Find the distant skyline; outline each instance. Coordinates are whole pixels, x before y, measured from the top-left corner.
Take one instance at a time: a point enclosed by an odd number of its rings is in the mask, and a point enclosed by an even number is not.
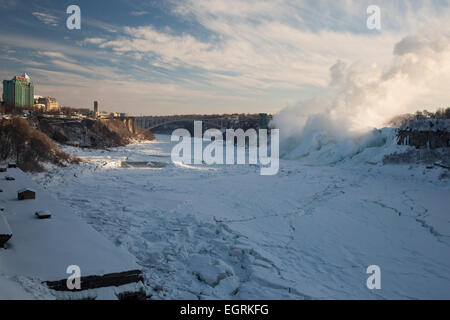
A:
[[[102,110],[148,115],[276,112],[310,98],[332,94],[330,68],[338,62],[386,66],[392,62],[394,45],[406,36],[427,30],[450,35],[450,2],[429,0],[367,1],[324,1],[276,0],[272,1],[200,0],[71,1],[49,0],[38,1],[0,0],[0,73],[1,81],[26,72],[35,84],[35,95],[55,96],[62,106],[93,108],[93,100],[99,101]],[[430,83],[431,90],[412,102],[412,108],[442,107],[450,105],[450,75]],[[66,26],[66,8],[74,3],[81,8],[81,30],[68,30]],[[366,28],[367,6],[377,4],[381,9],[382,30],[378,31]]]

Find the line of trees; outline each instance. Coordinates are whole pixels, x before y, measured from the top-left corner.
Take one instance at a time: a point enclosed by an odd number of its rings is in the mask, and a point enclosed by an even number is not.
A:
[[[426,110],[421,111],[417,111],[414,115],[414,119],[418,119],[416,120],[423,119],[450,119],[450,108],[440,108],[435,112],[430,112]]]

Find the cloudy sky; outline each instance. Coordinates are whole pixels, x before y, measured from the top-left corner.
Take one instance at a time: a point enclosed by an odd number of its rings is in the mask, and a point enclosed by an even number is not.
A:
[[[447,31],[450,20],[450,2],[440,0],[418,1],[410,0],[383,1],[259,0],[177,0],[155,1],[151,0],[75,1],[51,0],[30,1],[20,0],[0,0],[0,78],[8,79],[25,71],[30,75],[36,86],[36,94],[54,96],[65,106],[92,107],[93,100],[99,100],[103,109],[147,115],[193,113],[275,112],[313,97],[330,95],[330,68],[339,61],[348,64],[388,66],[392,62],[394,46],[406,36],[429,30],[438,33]],[[450,101],[450,81],[440,79],[435,89],[413,101],[418,105],[433,106]],[[81,9],[81,30],[70,30],[66,27],[67,7],[76,3]],[[381,30],[368,30],[366,22],[368,17],[367,6],[375,4],[381,8]]]

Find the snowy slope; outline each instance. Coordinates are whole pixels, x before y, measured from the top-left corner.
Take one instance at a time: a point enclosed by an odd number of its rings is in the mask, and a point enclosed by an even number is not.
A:
[[[7,276],[0,274],[0,300],[33,300],[37,299],[44,300],[55,300],[55,295],[51,293],[49,289],[37,278],[32,278],[21,276]]]
[[[366,148],[348,148],[350,156],[332,165],[317,165],[332,149],[320,148],[310,153],[314,158],[301,158],[309,161],[281,160],[279,173],[275,176],[260,176],[258,166],[205,166],[171,165],[156,169],[119,169],[120,161],[126,157],[135,160],[147,159],[170,162],[171,145],[167,137],[159,136],[159,141],[132,145],[110,151],[79,150],[70,148],[66,150],[91,160],[85,164],[68,168],[56,168],[49,173],[35,177],[37,182],[52,192],[101,233],[133,254],[144,269],[155,297],[164,299],[175,298],[296,299],[345,299],[369,299],[450,298],[450,225],[448,217],[450,183],[448,179],[440,179],[446,170],[441,168],[427,169],[420,166],[381,166],[381,155],[397,147],[386,142],[392,137],[389,131],[380,133],[383,143],[374,142]],[[382,272],[382,289],[373,291],[366,288],[366,267],[379,264]],[[379,165],[369,165],[368,160]]]

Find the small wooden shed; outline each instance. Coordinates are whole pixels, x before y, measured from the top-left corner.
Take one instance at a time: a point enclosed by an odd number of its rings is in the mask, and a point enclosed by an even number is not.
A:
[[[8,164],[8,168],[17,168],[17,164],[14,162],[9,162]]]
[[[12,236],[12,232],[10,227],[5,217],[4,216],[0,216],[0,247],[1,249]]]
[[[35,191],[31,189],[26,188],[24,189],[18,190],[18,200],[28,200],[35,199],[36,197],[36,193]]]
[[[42,211],[38,211],[34,214],[36,215],[38,219],[50,219],[52,215],[50,211],[46,210],[40,210]]]

